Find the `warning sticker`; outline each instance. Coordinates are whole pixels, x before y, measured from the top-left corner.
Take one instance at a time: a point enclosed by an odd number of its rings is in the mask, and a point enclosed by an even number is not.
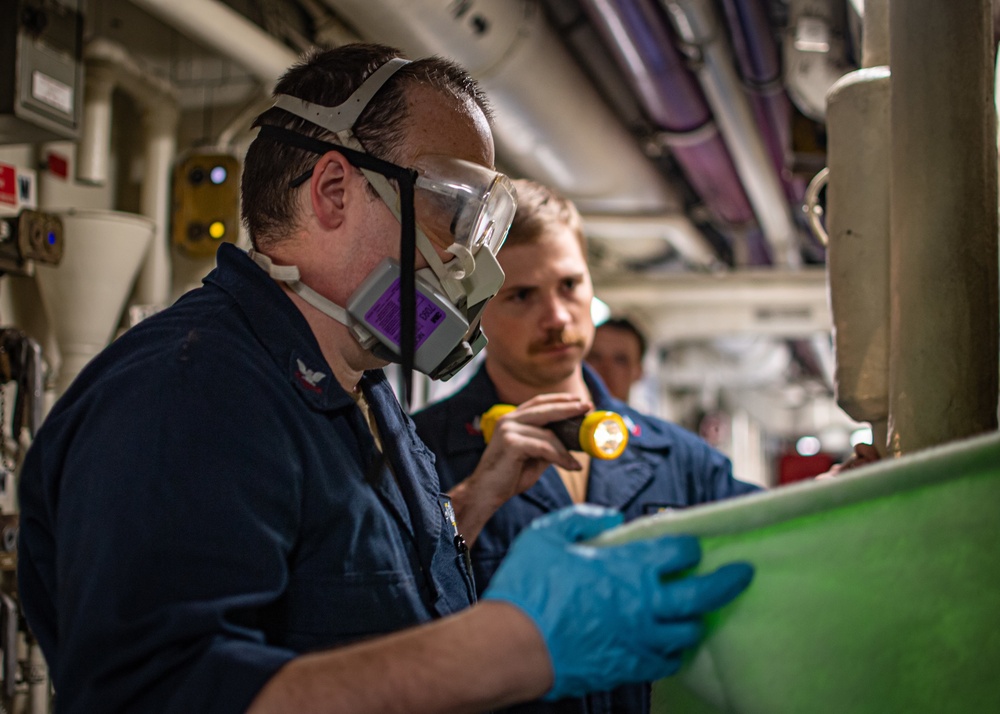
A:
[[[16,168],[11,165],[0,163],[0,204],[10,205],[13,206],[17,204],[17,191]]]

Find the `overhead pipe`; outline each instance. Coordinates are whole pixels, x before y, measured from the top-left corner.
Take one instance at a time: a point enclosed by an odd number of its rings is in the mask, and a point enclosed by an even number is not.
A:
[[[710,0],[661,0],[681,40],[700,55],[696,71],[731,154],[772,253],[772,259],[776,264],[792,267],[802,264],[797,244],[798,232],[784,190],[759,132],[748,100],[744,94]]]
[[[892,119],[890,210],[890,300],[889,451],[898,455],[997,429],[1000,300],[998,296],[997,119],[993,97],[994,45],[991,0],[908,0],[889,4],[891,84],[890,115]]]
[[[88,86],[93,72],[96,87],[85,99],[85,118],[78,147],[77,176],[86,183],[102,184],[107,180],[109,151],[112,121],[111,96],[115,89],[121,89],[137,103],[141,114],[144,132],[144,171],[140,198],[142,214],[153,220],[155,225],[154,239],[143,264],[135,289],[135,301],[142,304],[165,305],[169,301],[171,278],[169,247],[167,236],[170,214],[170,180],[177,149],[176,131],[179,120],[179,93],[170,82],[143,69],[122,46],[98,37],[87,44],[84,53]]]
[[[805,182],[794,177],[789,169],[789,156],[791,152],[791,104],[783,85],[778,47],[772,36],[770,21],[766,9],[760,0],[722,0],[723,7],[737,63],[759,127],[775,168],[785,189],[788,200],[794,204],[801,205],[805,190]]]
[[[480,82],[495,108],[494,136],[499,161],[516,172],[548,184],[576,202],[583,213],[677,214],[685,221],[688,243],[703,246],[687,259],[698,263],[711,248],[701,232],[683,216],[683,203],[610,109],[546,22],[536,0],[483,0],[459,3],[444,3],[433,0],[325,0],[326,4],[368,39],[401,47],[409,56],[445,55],[460,63]],[[683,253],[684,244],[675,247]]]
[[[286,69],[298,59],[298,55],[245,17],[218,0],[132,0],[133,4],[142,8],[188,37],[234,61],[262,82],[268,92]]]
[[[703,92],[674,45],[654,0],[584,0],[582,4],[592,22],[617,60],[649,116],[663,132],[663,140],[689,182],[713,215],[725,223],[739,225],[754,220],[754,214],[731,157],[714,123]]]
[[[97,38],[88,42],[83,51],[86,74],[84,109],[82,132],[77,148],[76,177],[81,182],[94,185],[102,185],[107,181],[112,129],[112,96],[115,89],[123,90],[143,107],[164,104],[177,105],[180,94],[170,82],[141,68],[125,48],[107,39]]]
[[[790,170],[790,160],[792,148],[791,129],[791,104],[784,89],[778,46],[772,35],[770,20],[767,10],[760,0],[722,0],[722,6],[743,87],[750,101],[758,127],[788,202],[792,207],[802,207],[807,183]],[[799,340],[793,343],[794,351],[805,365],[813,370],[832,391],[835,385],[832,364],[832,353],[828,335],[807,340]],[[805,221],[802,213],[795,213],[799,220]],[[753,250],[754,244],[748,241],[748,249]]]

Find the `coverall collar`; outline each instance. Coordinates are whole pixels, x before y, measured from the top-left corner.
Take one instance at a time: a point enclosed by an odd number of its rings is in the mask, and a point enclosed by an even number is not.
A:
[[[299,395],[312,407],[319,410],[332,411],[354,406],[355,402],[339,384],[325,359],[306,319],[277,283],[266,274],[244,251],[229,243],[221,243],[217,253],[217,268],[205,278],[205,283],[213,283],[229,294],[243,312],[251,328],[277,364],[287,375]]]

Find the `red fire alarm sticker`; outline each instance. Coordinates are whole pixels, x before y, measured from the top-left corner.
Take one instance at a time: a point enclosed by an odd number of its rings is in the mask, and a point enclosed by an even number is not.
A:
[[[16,170],[14,166],[6,164],[0,163],[0,204],[10,205],[12,206],[17,204],[17,191]]]

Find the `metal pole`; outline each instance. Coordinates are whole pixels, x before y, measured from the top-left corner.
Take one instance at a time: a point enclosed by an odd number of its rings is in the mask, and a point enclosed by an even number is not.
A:
[[[997,428],[998,354],[997,144],[996,113],[993,98],[993,32],[990,0],[909,0],[890,4],[892,87],[890,289],[891,302],[889,452],[899,455]]]

